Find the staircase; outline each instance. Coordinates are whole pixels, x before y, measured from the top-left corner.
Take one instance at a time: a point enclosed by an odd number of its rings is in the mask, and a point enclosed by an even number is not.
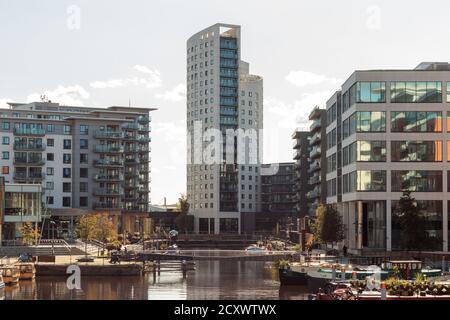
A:
[[[69,245],[66,241],[58,239],[52,240],[42,239],[37,246],[24,245],[23,243],[19,242],[8,242],[6,246],[0,246],[0,256],[13,257],[17,257],[21,254],[27,253],[36,256],[50,256],[73,255],[83,255],[84,251],[77,248]]]

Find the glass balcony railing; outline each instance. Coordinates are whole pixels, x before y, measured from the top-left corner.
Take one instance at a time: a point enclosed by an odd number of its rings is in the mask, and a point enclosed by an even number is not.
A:
[[[100,153],[122,153],[124,152],[124,148],[121,146],[100,145],[99,145],[96,145],[94,149],[95,152]]]
[[[121,167],[125,164],[124,163],[122,159],[97,159],[99,160],[94,160],[93,164],[97,167]]]
[[[45,144],[41,144],[19,143],[15,142],[14,145],[14,150],[19,151],[44,151],[46,147]]]
[[[119,139],[123,138],[124,134],[123,132],[103,131],[97,131],[94,133],[94,137],[97,139]]]
[[[125,123],[121,125],[122,129],[133,130],[137,130],[139,127],[140,126],[136,123]]]
[[[13,176],[14,179],[17,180],[41,180],[45,178],[45,174],[41,172],[29,172],[28,174],[25,172],[15,172]]]
[[[36,136],[44,136],[46,133],[47,132],[43,129],[31,128],[14,128],[14,134],[17,135]]]
[[[98,188],[94,189],[94,195],[97,196],[122,196],[124,195],[124,191],[121,189],[113,189],[101,188]]]
[[[140,143],[147,143],[151,142],[151,138],[150,137],[140,136],[142,137],[138,137],[137,140]]]
[[[46,162],[45,159],[39,158],[14,158],[14,164],[17,165],[24,165],[37,166],[41,166],[45,165]]]
[[[124,176],[121,174],[107,175],[101,174],[99,174],[94,176],[94,180],[99,181],[122,181]]]
[[[121,203],[105,201],[103,202],[94,202],[93,207],[95,209],[114,209],[118,210],[122,209],[122,207]]]
[[[142,115],[137,118],[138,123],[148,123],[150,122],[150,118],[151,117]]]

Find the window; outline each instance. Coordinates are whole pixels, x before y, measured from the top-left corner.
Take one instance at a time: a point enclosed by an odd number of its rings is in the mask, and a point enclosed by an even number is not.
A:
[[[336,153],[334,153],[334,154],[328,157],[327,160],[327,173],[330,173],[336,170],[336,164],[337,166],[336,157]],[[317,165],[320,165],[320,163],[317,163]]]
[[[334,129],[332,131],[327,134],[327,149],[329,149],[335,146],[336,145],[337,137],[337,131],[338,130]],[[314,137],[314,135],[312,139],[316,139]],[[320,134],[319,132],[318,134]]]
[[[79,185],[79,191],[82,192],[88,192],[88,183],[86,182],[80,182]]]
[[[87,125],[80,125],[80,135],[88,135],[89,133],[89,126]]]
[[[69,125],[64,125],[63,128],[63,133],[67,135],[70,134],[71,134],[71,126]]]
[[[327,181],[327,197],[332,197],[337,195],[336,182],[336,178],[332,179]]]
[[[442,82],[391,82],[391,103],[438,103],[442,102]]]
[[[450,82],[447,82],[447,100],[445,101],[450,102]]]
[[[356,113],[353,114],[343,121],[342,131],[343,139],[344,139],[352,135],[356,132]]]
[[[80,149],[88,149],[88,140],[86,139],[80,139]]]
[[[71,140],[65,139],[63,142],[63,149],[71,149]]]
[[[63,197],[63,207],[70,207],[71,205],[71,197]]]
[[[54,190],[54,182],[52,181],[47,181],[46,184],[46,189],[49,190]]]
[[[47,161],[54,161],[54,153],[47,153],[46,155]]]
[[[88,168],[80,168],[80,178],[88,178]]]
[[[66,164],[71,164],[71,154],[63,154],[63,163]]]
[[[10,153],[7,151],[3,151],[2,154],[2,159],[7,160],[10,158]]]
[[[10,123],[8,122],[2,122],[2,130],[9,131],[10,129]]]
[[[347,174],[343,175],[342,180],[343,178],[343,193],[351,193],[356,191],[357,179],[357,172],[355,171]]]
[[[47,166],[46,171],[47,176],[53,176],[54,174],[54,168],[52,167],[48,167]]]
[[[63,178],[71,178],[71,168],[63,168]]]
[[[63,192],[68,193],[66,192],[71,192],[71,183],[69,182],[63,182]]]
[[[47,196],[46,199],[46,203],[49,205],[53,205],[54,203],[54,197],[52,196]]]
[[[88,154],[82,153],[80,155],[80,164],[88,164]]]
[[[368,112],[362,111],[364,112],[357,112],[356,128],[356,132],[385,132],[386,128],[385,112]]]
[[[328,125],[332,123],[336,120],[337,116],[336,112],[337,110],[337,105],[335,102],[327,111],[327,123]]]
[[[443,153],[443,146],[442,141],[391,141],[391,161],[400,162],[442,162]]]
[[[357,171],[357,191],[370,191],[381,192],[386,191],[386,171],[382,170],[375,170],[371,171]]]
[[[355,163],[357,160],[357,143],[355,142],[343,148],[343,156],[342,154],[343,160],[343,165],[344,167],[351,164]]]
[[[54,147],[54,139],[47,139],[47,147]]]
[[[80,197],[79,199],[79,203],[80,207],[87,207],[88,205],[88,198],[86,197]]]
[[[357,141],[357,161],[362,162],[386,162],[386,141]]]
[[[442,171],[391,171],[391,183],[393,192],[401,192],[404,190],[408,190],[414,192],[442,192]]]
[[[5,145],[9,145],[10,143],[10,138],[6,136],[2,137],[2,144]]]
[[[9,166],[2,166],[1,173],[4,174],[9,174]]]
[[[55,132],[55,125],[53,124],[47,124],[47,132],[48,132],[50,133]]]
[[[356,82],[356,102],[361,103],[385,103],[385,82]]]
[[[391,132],[442,132],[442,112],[426,112],[422,111],[418,112],[410,111],[403,111],[399,112],[391,112]]]

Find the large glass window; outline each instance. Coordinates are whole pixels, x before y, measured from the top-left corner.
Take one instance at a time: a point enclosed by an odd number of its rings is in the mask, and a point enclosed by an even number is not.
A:
[[[403,111],[398,112],[391,112],[391,132],[442,132],[442,112],[425,112]]]
[[[351,193],[356,191],[357,179],[357,173],[358,172],[355,171],[351,172],[342,176],[343,189],[343,193]]]
[[[386,128],[385,112],[367,112],[363,111],[361,112],[357,112],[356,129],[357,132],[385,132]]]
[[[407,190],[414,192],[442,192],[442,171],[391,171],[391,184],[393,192],[401,192]]]
[[[391,103],[437,103],[442,102],[442,83],[434,81],[432,82],[391,82]]]
[[[443,146],[442,141],[391,141],[391,161],[399,162],[403,161],[408,162],[441,162],[443,155]]]
[[[357,144],[358,147],[357,152],[357,161],[364,162],[386,162],[386,141],[358,141]]]
[[[385,82],[358,82],[356,85],[356,102],[361,103],[376,103],[385,102]]]
[[[442,230],[442,220],[443,208],[442,201],[438,200],[437,201],[431,200],[420,200],[416,202],[418,207],[422,209],[421,211],[422,215],[425,219],[425,229],[430,239],[426,245],[427,249],[435,251],[442,251],[442,241],[443,237]],[[402,249],[402,231],[399,216],[396,212],[396,208],[398,205],[398,201],[392,201],[392,248],[397,249]]]
[[[386,171],[382,170],[375,170],[371,171],[357,171],[357,191],[370,191],[381,192],[386,191]]]
[[[357,143],[355,142],[343,148],[343,166],[346,166],[355,163],[357,159]]]

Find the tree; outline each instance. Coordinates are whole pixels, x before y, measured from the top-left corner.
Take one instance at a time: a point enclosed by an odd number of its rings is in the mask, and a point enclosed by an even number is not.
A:
[[[316,211],[316,220],[313,227],[314,231],[314,237],[317,242],[326,244],[331,243],[332,245],[336,242],[342,241],[344,238],[344,228],[341,217],[337,211],[333,206],[329,205],[325,205],[321,204]]]
[[[177,204],[177,208],[180,212],[175,221],[176,225],[179,230],[184,230],[185,234],[189,233],[187,232],[193,230],[193,216],[188,216],[190,205],[187,198],[184,194],[181,194]]]
[[[423,210],[416,200],[411,195],[411,191],[403,191],[403,195],[398,202],[394,210],[393,222],[399,226],[401,231],[400,234],[400,245],[403,250],[414,250],[433,249],[440,243],[440,239],[429,235],[426,229],[427,220],[423,213]]]
[[[89,214],[87,215],[83,215],[80,219],[77,228],[77,233],[80,238],[84,240],[85,244],[85,249],[86,259],[87,257],[87,243],[88,241],[93,239],[94,237],[95,232],[96,228],[96,220],[94,216],[95,215]]]
[[[36,243],[36,239],[40,238],[40,234],[38,229],[33,227],[32,223],[28,222],[26,222],[19,228],[19,232],[22,234],[23,240],[25,244],[32,245]]]

